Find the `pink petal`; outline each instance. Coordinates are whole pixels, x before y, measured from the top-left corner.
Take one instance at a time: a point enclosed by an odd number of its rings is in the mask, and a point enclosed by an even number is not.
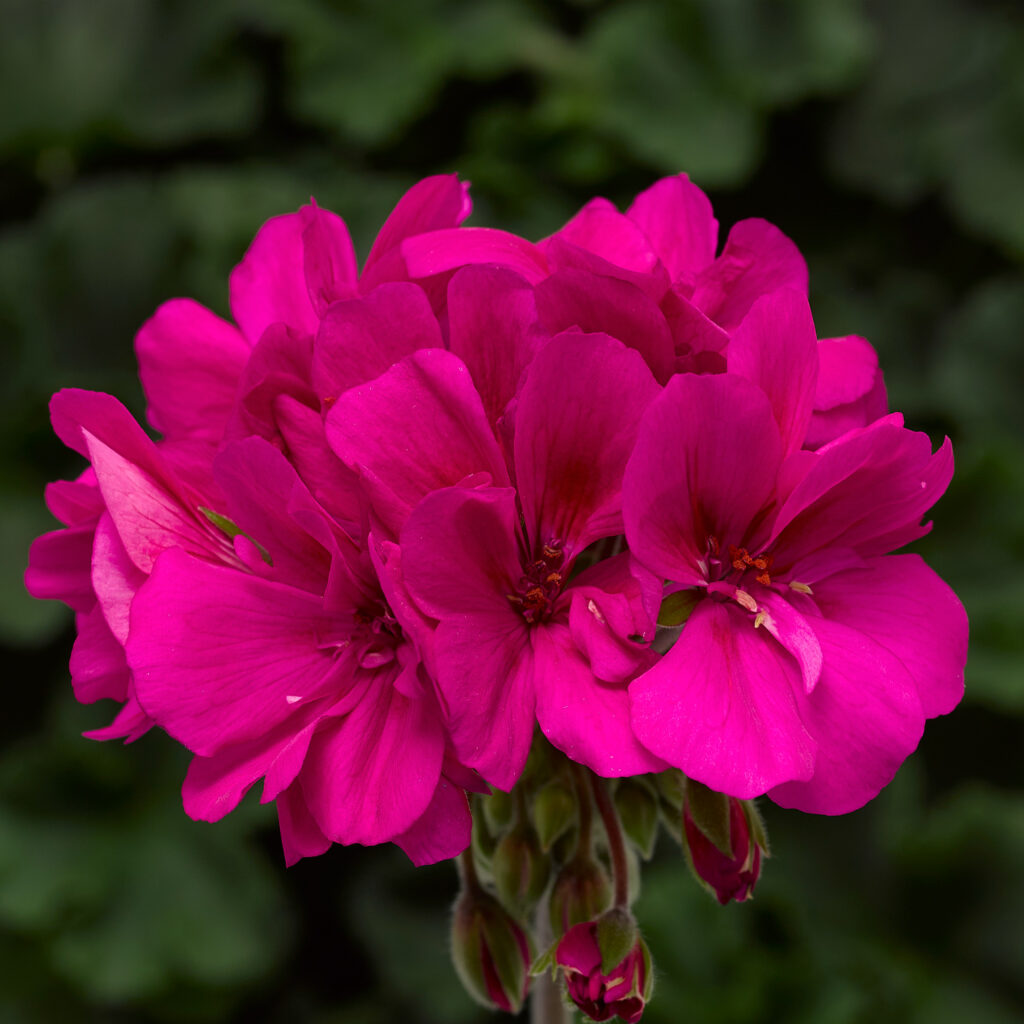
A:
[[[873,347],[861,336],[850,336],[822,339],[818,343],[819,371],[814,404],[816,410],[825,410],[854,401],[873,389],[878,368],[878,357]]]
[[[325,837],[311,814],[307,805],[299,782],[294,782],[292,786],[278,797],[276,803],[283,849],[286,865],[290,867],[304,857],[321,855],[331,846],[331,841]]]
[[[685,173],[660,180],[636,197],[625,214],[642,229],[673,280],[689,278],[710,265],[714,259],[717,244],[719,222],[713,216],[711,204],[704,192],[693,184]]]
[[[317,317],[322,318],[331,302],[354,295],[356,290],[357,268],[355,253],[351,238],[343,220],[335,214],[314,204],[303,208],[306,220],[302,235],[303,266],[310,303]]]
[[[542,280],[548,273],[547,262],[538,247],[516,235],[501,230],[484,228],[455,228],[428,232],[407,238],[401,244],[401,251],[409,276],[413,278],[426,277],[471,264],[484,263],[502,266],[519,274],[532,284]]]
[[[324,834],[336,842],[371,845],[390,840],[410,828],[425,810],[437,787],[444,748],[444,737],[438,711],[429,699],[410,700],[393,686],[393,674],[386,669],[372,674],[373,678],[360,683],[360,697],[346,716],[315,734],[301,776],[306,803]]]
[[[849,431],[866,426],[886,415],[888,411],[887,393],[882,372],[878,370],[875,375],[874,382],[868,392],[850,403],[823,410],[815,410],[805,438],[805,448],[816,449],[838,438]]]
[[[472,820],[465,792],[442,776],[428,807],[412,826],[394,840],[417,867],[457,857],[469,844],[471,838]]]
[[[805,295],[790,289],[781,289],[755,301],[747,315],[733,333],[729,343],[727,357],[728,370],[756,383],[768,396],[783,442],[785,456],[802,447],[812,412],[818,368],[818,346],[814,324]]]
[[[135,349],[139,365],[139,374],[148,403],[147,416],[153,427],[169,438],[201,438],[219,442],[229,420],[242,370],[250,352],[250,344],[236,328],[191,299],[174,299],[161,305],[153,316],[142,326],[135,339]]]
[[[671,284],[668,274],[664,267],[657,261],[647,270],[634,270],[601,256],[586,248],[569,241],[558,232],[540,244],[537,248],[542,249],[548,271],[577,270],[601,277],[623,280],[635,286],[656,303],[660,303]]]
[[[420,349],[444,347],[439,326],[423,290],[415,284],[398,282],[381,285],[364,298],[335,303],[324,318],[315,341],[312,372],[314,386],[322,402],[331,403],[351,388],[376,378],[404,357]]]
[[[633,220],[618,211],[613,204],[606,199],[598,197],[590,201],[552,237],[589,251],[607,261],[635,272],[649,272],[658,261],[649,238]]]
[[[537,301],[542,323],[547,331],[553,334],[574,327],[586,332],[603,332],[641,353],[659,383],[664,383],[673,372],[675,354],[673,340],[664,316],[654,302],[631,283],[615,278],[598,276],[581,270],[569,269],[556,272],[537,286]]]
[[[470,214],[471,206],[467,183],[460,182],[455,174],[430,176],[413,185],[398,202],[378,234],[366,262],[363,273],[364,291],[377,284],[375,269],[381,258],[410,236],[456,227]]]
[[[692,301],[720,326],[730,331],[741,322],[757,298],[781,288],[791,288],[806,295],[808,280],[806,264],[796,245],[775,226],[758,217],[737,222],[731,230],[721,256],[698,276]]]
[[[605,777],[617,777],[661,771],[666,766],[639,743],[630,724],[630,701],[626,685],[599,682],[574,644],[569,630],[563,623],[541,624],[531,632],[537,701],[537,721],[548,740],[570,758]]]
[[[105,511],[97,524],[93,545],[91,573],[92,585],[106,623],[121,646],[126,643],[129,631],[131,605],[137,592],[148,577],[132,561],[122,542],[110,513]]]
[[[302,335],[314,334],[319,321],[311,302],[305,272],[303,235],[309,219],[307,206],[298,212],[274,217],[263,224],[243,258],[229,276],[231,314],[251,344],[255,344],[271,324],[280,323]]]
[[[645,746],[668,763],[715,790],[741,798],[753,798],[784,781],[810,778],[814,770],[816,743],[802,723],[795,697],[803,689],[795,662],[768,634],[753,628],[751,618],[737,606],[708,599],[698,603],[676,643],[655,667],[629,685],[634,732]]]
[[[729,342],[729,335],[680,293],[681,288],[675,287],[666,293],[660,305],[671,333],[676,360],[675,365],[676,372],[724,372],[726,367],[724,356],[722,356]]]
[[[720,545],[741,544],[751,522],[772,494],[781,456],[781,443],[768,400],[760,389],[735,375],[697,376],[677,375],[651,405],[640,426],[636,446],[625,471],[623,487],[625,530],[633,556],[650,570],[679,583],[698,586],[707,580],[701,561],[707,557],[708,537],[714,537]]]
[[[768,795],[778,804],[812,813],[841,814],[853,811],[874,797],[891,779],[906,757],[917,747],[925,721],[913,682],[899,660],[863,633],[827,619],[812,620],[825,657],[821,680],[813,695],[798,695],[801,717],[818,746],[812,778],[775,786]]]
[[[505,463],[476,390],[462,361],[444,349],[425,349],[411,355],[372,382],[345,392],[327,415],[326,426],[328,442],[339,457],[361,476],[378,517],[395,534],[412,509],[425,495],[477,473],[488,473],[497,486],[507,482]]]
[[[95,521],[104,508],[103,501],[91,467],[87,467],[76,480],[59,480],[46,485],[44,493],[46,506],[59,521],[68,526],[78,526]]]
[[[105,741],[113,739],[124,739],[125,743],[134,742],[151,729],[155,723],[148,716],[139,704],[134,694],[129,691],[126,701],[111,724],[105,727],[83,732],[83,737],[99,741]]]
[[[95,607],[91,612],[75,616],[77,633],[70,660],[70,671],[76,700],[85,705],[101,699],[126,700],[129,684],[129,672],[123,647],[113,635],[99,607]]]
[[[841,572],[814,584],[814,600],[825,616],[865,634],[899,658],[914,680],[926,718],[948,713],[959,703],[964,691],[964,667],[967,654],[968,622],[964,608],[951,589],[916,554],[871,558],[863,568]]]
[[[518,389],[523,374],[536,352],[548,338],[539,326],[534,290],[525,279],[509,270],[487,266],[472,266],[461,269],[452,277],[448,290],[449,342],[451,352],[460,357],[469,369],[490,423],[495,424]]]
[[[338,622],[323,610],[321,601],[304,591],[199,561],[173,548],[160,557],[150,578],[134,599],[127,653],[142,707],[168,732],[195,753],[208,757],[226,746],[258,738],[290,717],[302,704],[346,687],[337,656],[339,648],[328,641],[338,633]]]
[[[78,527],[57,530],[42,535],[33,541],[29,550],[29,563],[24,575],[25,586],[29,593],[37,599],[61,600],[78,612],[88,612],[95,606],[96,598],[91,581],[90,566],[95,524]]]
[[[514,452],[517,482],[529,539],[537,546],[555,540],[577,552],[594,540],[621,532],[622,479],[626,461],[632,451],[640,418],[660,389],[640,355],[608,336],[567,333],[554,339],[538,353],[530,367],[519,396],[515,420]]]
[[[762,586],[754,586],[751,592],[757,603],[757,622],[778,641],[781,646],[793,657],[800,669],[805,692],[811,693],[817,685],[822,669],[822,652],[815,632],[808,620],[783,596]]]

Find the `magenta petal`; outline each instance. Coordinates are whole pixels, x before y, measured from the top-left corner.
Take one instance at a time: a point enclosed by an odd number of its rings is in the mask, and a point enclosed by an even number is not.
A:
[[[273,217],[263,224],[243,258],[229,276],[231,314],[249,341],[255,345],[269,325],[281,323],[303,335],[315,333],[318,317],[311,303],[304,267],[304,248],[303,235],[309,219],[309,207],[304,207],[300,212]]]
[[[703,191],[693,184],[684,172],[660,180],[636,197],[625,214],[642,229],[673,280],[691,277],[711,264],[715,257],[719,223],[713,216],[711,203]]]
[[[250,352],[250,344],[237,328],[191,299],[174,299],[163,304],[138,332],[135,342],[140,377],[148,404],[147,415],[150,423],[167,438],[202,438],[218,442],[228,422],[242,370]]]
[[[660,389],[639,354],[607,336],[567,333],[552,340],[533,360],[521,390],[516,411],[514,449],[517,482],[529,539],[536,545],[554,541],[578,551],[597,538],[621,533],[622,478],[626,461],[632,451],[640,418]]]
[[[758,217],[737,222],[731,230],[721,256],[698,276],[692,299],[713,320],[727,330],[732,330],[741,322],[757,298],[781,288],[790,288],[806,294],[808,281],[806,264],[796,245],[775,226]]]
[[[576,215],[551,237],[571,244],[595,254],[605,260],[635,272],[649,272],[658,261],[650,240],[632,219],[618,211],[613,204],[606,199],[598,197],[587,202]]]
[[[92,552],[92,584],[105,620],[119,643],[125,645],[129,632],[130,610],[135,594],[148,577],[132,561],[122,542],[109,512],[105,512],[97,523]]]
[[[83,732],[83,737],[99,741],[122,739],[127,743],[134,742],[151,729],[155,723],[140,706],[134,694],[129,691],[125,703],[111,724],[105,727]]]
[[[328,414],[326,425],[328,442],[339,457],[361,475],[378,517],[395,534],[412,509],[424,496],[478,473],[488,473],[496,485],[507,483],[506,465],[468,371],[460,359],[443,349],[425,349],[411,355],[373,381],[344,393]]]
[[[410,700],[394,687],[394,673],[387,670],[361,673],[359,698],[344,717],[316,733],[307,753],[302,776],[303,791],[310,810],[324,834],[336,842],[371,845],[390,840],[410,828],[425,810],[437,787],[444,750],[444,738],[440,718],[432,701],[421,699]]]
[[[783,442],[785,456],[801,448],[805,437],[813,408],[818,368],[818,344],[809,306],[805,295],[790,289],[781,289],[757,300],[730,339],[727,355],[728,370],[756,383],[768,396]]]
[[[79,527],[56,530],[39,536],[32,542],[29,552],[29,564],[24,576],[25,587],[37,599],[61,600],[78,612],[88,612],[95,605],[96,599],[91,580],[90,567],[95,526],[89,524]]]
[[[822,652],[815,632],[808,620],[781,595],[764,587],[755,586],[752,592],[757,604],[757,623],[771,634],[793,657],[800,668],[805,691],[810,694],[817,684],[822,670]]]
[[[471,838],[472,820],[465,792],[442,776],[428,807],[412,826],[394,840],[417,867],[457,857],[469,844]]]
[[[283,851],[287,867],[291,866],[304,857],[317,856],[325,852],[331,845],[331,840],[324,836],[309,810],[299,782],[295,781],[276,801]]]
[[[523,374],[536,352],[548,338],[538,325],[537,306],[533,288],[520,275],[498,267],[472,266],[456,271],[448,286],[449,342],[451,352],[460,357],[469,369],[490,423],[496,423],[517,391]]]
[[[821,339],[818,343],[819,370],[815,398],[815,410],[825,410],[854,401],[872,389],[879,366],[877,353],[866,339],[854,335],[841,337]]]
[[[97,606],[89,613],[76,615],[77,634],[70,660],[70,669],[75,698],[81,703],[87,704],[102,699],[125,700],[128,692],[129,672],[123,647],[114,636],[105,620],[101,609]]]
[[[821,680],[813,695],[798,695],[801,718],[818,745],[813,775],[809,780],[793,781],[774,787],[769,794],[776,803],[811,813],[842,814],[855,810],[874,797],[893,777],[898,768],[917,745],[923,730],[924,717],[914,684],[900,660],[863,633],[827,619],[812,620],[825,657]]]
[[[867,635],[899,658],[915,682],[925,718],[948,713],[959,703],[964,691],[964,667],[967,655],[968,623],[964,608],[952,590],[915,554],[874,557],[862,568],[838,573],[814,585],[814,599],[825,616]]]
[[[795,696],[803,690],[796,664],[786,652],[763,631],[754,629],[749,615],[736,606],[708,599],[700,602],[685,625],[678,640],[656,666],[629,685],[633,725],[637,737],[653,753],[714,790],[741,798],[756,797],[784,781],[810,778],[814,770],[816,743],[801,721]]]
[[[675,287],[666,293],[661,302],[661,308],[672,335],[677,372],[725,372],[724,352],[729,342],[729,335],[724,331],[683,295],[680,287]]]
[[[456,227],[470,214],[471,206],[467,183],[461,182],[455,174],[430,176],[416,183],[401,198],[377,235],[365,264],[363,274],[364,290],[377,284],[375,269],[381,258],[410,236]]]
[[[322,318],[331,302],[355,295],[357,274],[356,258],[352,241],[344,221],[337,215],[315,204],[302,210],[306,215],[306,223],[302,234],[303,264],[309,299],[316,316]]]
[[[637,740],[630,723],[630,699],[625,685],[599,682],[573,642],[569,629],[563,624],[552,623],[539,625],[531,633],[537,700],[537,721],[548,740],[571,759],[606,777],[617,777],[662,771],[666,766]]]
[[[630,550],[639,562],[662,576],[687,585],[703,584],[707,578],[700,561],[706,557],[709,536],[722,545],[740,543],[752,520],[772,494],[781,456],[781,443],[766,395],[757,387],[734,375],[697,376],[686,374],[675,377],[650,406],[640,426],[635,449],[626,468],[623,486],[624,522]]]
[[[302,704],[341,687],[336,648],[327,641],[338,633],[336,620],[324,611],[320,600],[304,591],[199,561],[173,548],[160,557],[148,582],[140,589],[133,604],[127,652],[142,707],[168,732],[195,753],[206,757],[231,744],[256,739],[288,718]]]
[[[673,340],[664,315],[655,303],[642,291],[628,282],[615,278],[600,276],[576,269],[556,271],[537,286],[537,302],[542,322],[546,330],[553,333],[575,327],[586,332],[604,332],[641,353],[658,382],[664,383],[672,373],[675,354]]]
[[[420,349],[444,347],[436,318],[422,289],[410,282],[384,283],[363,298],[335,303],[326,314],[315,340],[312,373],[313,384],[322,401],[332,402],[351,388],[374,379],[404,357]]]
[[[401,250],[410,278],[427,277],[464,266],[479,263],[496,264],[516,272],[532,283],[542,280],[548,273],[547,262],[538,247],[516,235],[501,230],[485,228],[460,228],[434,231],[407,238],[401,244]]]

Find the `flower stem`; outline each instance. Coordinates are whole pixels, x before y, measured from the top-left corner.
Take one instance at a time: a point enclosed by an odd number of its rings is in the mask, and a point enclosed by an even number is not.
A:
[[[589,788],[586,777],[588,773],[587,769],[575,762],[569,761],[571,775],[576,794],[578,809],[578,824],[577,853],[589,858],[591,852],[592,824],[593,813]]]
[[[533,979],[529,1001],[531,1024],[571,1024],[576,1019],[574,1011],[566,1006],[561,993],[559,983],[554,980],[550,971],[546,970]],[[534,932],[538,950],[543,950],[550,946],[553,940],[548,910],[548,902],[545,898],[537,909]]]
[[[591,774],[591,788],[606,831],[614,881],[615,906],[629,909],[629,888],[628,869],[625,844],[618,816],[608,792],[606,780]]]

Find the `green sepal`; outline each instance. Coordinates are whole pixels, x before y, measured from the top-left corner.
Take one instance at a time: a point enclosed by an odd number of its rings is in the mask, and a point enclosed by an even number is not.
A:
[[[539,976],[549,969],[553,977],[557,977],[557,965],[555,959],[555,955],[559,940],[556,939],[548,948],[537,956],[529,967],[529,974],[532,976]]]
[[[636,777],[625,779],[619,783],[614,795],[614,801],[624,832],[645,860],[649,860],[653,853],[657,837],[659,824],[658,801],[650,786],[642,779]]]
[[[601,969],[603,974],[608,975],[629,955],[639,939],[639,932],[635,920],[629,911],[621,907],[616,907],[602,915],[596,922],[596,941],[601,954]]]
[[[663,627],[677,627],[683,625],[687,620],[701,598],[701,593],[696,587],[684,590],[677,591],[667,596],[662,602],[658,612],[657,625]]]
[[[710,842],[726,857],[732,857],[730,813],[729,797],[715,791],[692,779],[687,779],[685,786],[685,804],[695,825]]]
[[[198,511],[216,528],[225,534],[228,538],[233,540],[237,536],[243,536],[255,546],[264,562],[268,565],[273,565],[272,559],[267,549],[243,530],[229,518],[206,507],[199,506]]]
[[[536,905],[546,889],[550,873],[550,858],[541,851],[536,835],[529,826],[521,823],[506,833],[498,842],[491,861],[491,872],[499,899],[512,913],[524,919]]]
[[[767,832],[763,819],[753,800],[743,800],[742,807],[746,817],[752,840],[760,847],[764,857],[771,857],[771,852]]]
[[[491,795],[483,798],[482,805],[487,826],[491,834],[499,837],[511,824],[515,815],[515,801],[511,794],[496,789]]]
[[[537,793],[532,804],[532,819],[543,852],[548,852],[556,840],[570,828],[576,817],[576,803],[573,791],[557,780],[553,780],[541,788]]]

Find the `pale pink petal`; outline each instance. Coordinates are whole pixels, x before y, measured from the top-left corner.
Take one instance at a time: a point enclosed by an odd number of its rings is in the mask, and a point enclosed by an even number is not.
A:
[[[702,584],[708,576],[702,565],[708,554],[709,538],[715,538],[723,553],[729,544],[742,545],[750,523],[772,494],[781,456],[781,440],[767,398],[759,388],[734,375],[697,376],[688,374],[675,377],[649,407],[641,424],[635,449],[626,468],[623,487],[625,527],[630,549],[636,559],[665,578],[689,585]]]
[[[468,371],[460,359],[443,349],[425,349],[411,355],[373,381],[344,393],[330,411],[326,421],[327,439],[333,450],[351,468],[360,474],[378,517],[395,534],[412,509],[426,495],[478,473],[487,473],[497,486],[507,483],[506,465]]]
[[[700,602],[684,626],[678,641],[655,667],[630,684],[633,728],[641,743],[665,761],[713,789],[740,798],[752,798],[785,781],[810,778],[814,770],[817,743],[801,720],[795,695],[803,692],[798,665],[768,634],[753,628],[751,617],[736,605],[719,603],[710,598]]]
[[[554,622],[538,626],[531,633],[537,702],[537,721],[548,740],[571,759],[606,777],[618,777],[661,771],[666,766],[637,740],[630,723],[630,702],[626,685],[599,682],[575,645],[569,630],[564,624]]]
[[[331,845],[331,840],[325,837],[311,814],[305,800],[300,784],[298,780],[276,799],[276,804],[283,849],[286,865],[290,867],[304,857],[317,856],[325,852]]]
[[[472,820],[466,793],[442,776],[428,807],[412,826],[394,840],[417,867],[457,857],[469,844],[471,838]]]
[[[630,283],[616,278],[602,277],[581,270],[569,269],[556,272],[537,286],[537,306],[544,328],[552,334],[574,327],[586,332],[603,332],[641,353],[659,383],[665,383],[673,370],[675,358],[673,339],[664,315],[649,297]]]
[[[471,264],[482,263],[495,264],[516,272],[532,283],[542,280],[548,273],[547,262],[538,247],[516,235],[501,230],[485,228],[456,228],[429,232],[407,238],[401,244],[400,250],[410,278],[423,278]]]
[[[359,684],[360,697],[347,715],[314,734],[302,773],[302,787],[308,806],[323,833],[335,842],[371,845],[390,840],[411,827],[426,809],[437,787],[444,748],[444,738],[440,718],[432,700],[411,700],[395,689],[393,672],[381,670]]]
[[[732,330],[741,322],[757,298],[781,288],[790,288],[806,294],[808,279],[806,263],[795,244],[775,226],[758,217],[737,222],[731,230],[721,256],[697,277],[692,299],[711,319],[727,330]]]
[[[792,655],[800,669],[805,691],[810,694],[817,685],[822,669],[822,651],[812,624],[792,604],[779,594],[763,586],[755,585],[751,592],[757,604],[756,622],[776,639],[782,647]]]
[[[121,645],[126,643],[129,631],[131,605],[135,595],[148,576],[132,561],[122,542],[110,513],[105,511],[97,524],[92,551],[91,579],[93,588],[108,627]]]
[[[234,570],[205,564],[173,548],[162,555],[133,603],[127,651],[141,705],[169,733],[198,755],[208,756],[231,744],[257,739],[292,715],[302,704],[344,688],[343,663],[338,661],[338,623],[324,611],[320,600],[306,592]]]
[[[768,793],[775,802],[811,813],[838,814],[852,812],[874,797],[892,778],[906,757],[916,748],[923,730],[924,718],[914,684],[900,660],[863,633],[827,619],[812,619],[825,658],[820,683],[811,695],[798,694],[800,716],[818,745],[812,777],[776,786]]]
[[[250,343],[238,329],[192,299],[174,299],[163,304],[138,332],[134,342],[140,377],[147,401],[147,418],[154,428],[168,438],[202,438],[219,442],[228,423],[242,371],[251,349]]]
[[[525,279],[509,270],[488,266],[472,266],[461,269],[454,274],[448,286],[449,346],[452,353],[460,357],[468,368],[484,406],[489,422],[495,424],[518,389],[523,374],[536,352],[547,339],[547,334],[539,326],[534,290]]]
[[[87,705],[101,699],[126,700],[129,683],[129,672],[123,647],[114,636],[106,622],[99,606],[88,613],[76,615],[77,634],[70,660],[70,672],[76,700]]]
[[[307,219],[302,234],[303,266],[310,303],[316,316],[322,317],[331,303],[339,299],[348,298],[356,293],[357,266],[354,248],[347,228],[340,216],[314,204],[302,209]]]
[[[718,235],[718,222],[713,216],[711,203],[703,191],[693,184],[685,173],[661,179],[639,194],[625,214],[641,228],[673,280],[688,279],[711,264],[715,257]]]
[[[620,213],[610,201],[599,197],[588,201],[553,237],[591,252],[605,260],[635,272],[649,272],[657,262],[657,256],[649,238],[630,217]],[[542,249],[548,244],[546,240],[538,245]]]
[[[768,396],[783,442],[784,456],[802,447],[812,413],[818,369],[816,331],[805,294],[784,288],[756,300],[747,315],[731,336],[727,354],[728,370],[756,383]]]
[[[538,547],[553,540],[577,552],[595,539],[622,532],[622,481],[624,468],[634,444],[639,420],[660,389],[639,353],[604,335],[565,334],[554,339],[537,354],[527,373],[516,409],[514,451],[517,483],[529,540]]]
[[[967,655],[968,623],[965,609],[951,589],[915,554],[871,558],[863,568],[838,573],[815,584],[814,599],[824,616],[864,633],[900,659],[915,683],[925,716],[929,718],[950,712],[960,701],[964,688],[964,667]]]
[[[443,347],[440,328],[423,290],[413,283],[397,282],[381,285],[363,298],[335,303],[325,316],[315,340],[312,373],[313,384],[322,402],[331,403],[351,388],[376,378],[404,357],[420,349]]]
[[[229,283],[232,316],[250,343],[255,344],[271,324],[280,323],[303,335],[315,333],[318,317],[311,303],[304,267],[304,249],[303,234],[308,222],[308,207],[298,212],[274,217],[263,224],[242,260],[231,273]]]

